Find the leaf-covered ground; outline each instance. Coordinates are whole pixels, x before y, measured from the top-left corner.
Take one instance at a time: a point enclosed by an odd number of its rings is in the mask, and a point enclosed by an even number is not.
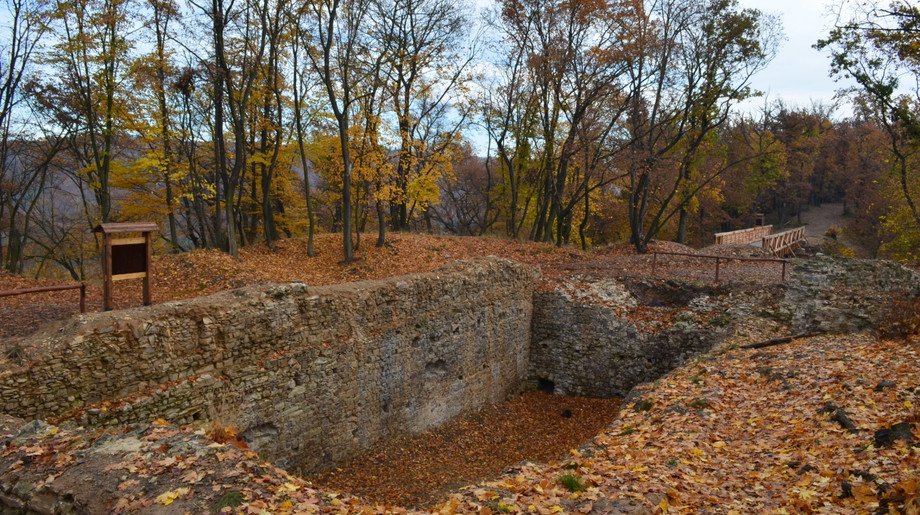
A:
[[[755,351],[729,347],[703,357],[657,381],[629,400],[616,420],[589,445],[571,450],[568,459],[546,464],[527,464],[495,480],[464,488],[432,509],[442,513],[607,513],[619,511],[638,513],[803,513],[919,512],[920,447],[920,341],[879,341],[867,335],[813,337]],[[155,424],[147,427],[88,431],[39,427],[7,442],[0,454],[0,482],[18,481],[76,493],[75,499],[101,511],[201,513],[223,506],[243,513],[400,512],[404,509],[374,504],[349,495],[318,490],[316,486],[259,460],[251,451],[224,444],[209,443],[203,432]]]
[[[620,405],[619,399],[572,397],[532,391],[466,416],[456,418],[437,428],[418,434],[404,434],[377,444],[367,452],[358,455],[336,468],[311,478],[318,484],[330,489],[339,489],[358,495],[369,501],[408,506],[426,506],[445,498],[445,492],[475,481],[500,475],[507,468],[525,460],[540,462],[561,458],[570,448],[579,446],[609,424],[615,417]]]
[[[920,443],[917,439],[920,412],[920,342],[878,341],[866,335],[818,337],[760,350],[728,350],[720,355],[705,357],[665,377],[625,408],[617,421],[582,452],[573,451],[571,460],[546,466],[532,466],[461,496],[458,510],[520,510],[548,513],[561,510],[587,513],[617,504],[673,512],[783,513],[821,511],[831,513],[900,510],[917,513],[920,476]],[[569,473],[583,481],[587,490],[572,494],[558,480]],[[852,432],[841,425],[844,418],[856,425]],[[896,424],[907,424],[908,431],[889,431]]]

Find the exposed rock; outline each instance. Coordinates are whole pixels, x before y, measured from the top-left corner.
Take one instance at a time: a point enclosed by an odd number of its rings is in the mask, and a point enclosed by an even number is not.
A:
[[[911,424],[907,422],[900,422],[887,428],[876,431],[874,435],[874,442],[877,447],[886,447],[894,445],[897,440],[910,444],[914,441]]]

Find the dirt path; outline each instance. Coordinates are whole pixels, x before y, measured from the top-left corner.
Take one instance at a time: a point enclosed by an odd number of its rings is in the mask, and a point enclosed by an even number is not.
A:
[[[827,203],[817,207],[811,207],[802,213],[802,221],[804,224],[806,237],[811,245],[819,245],[827,240],[826,234],[829,228],[833,227],[844,228],[848,221],[844,214],[843,203]],[[856,252],[859,257],[867,257],[868,253],[856,243],[848,239],[844,236],[838,240]]]
[[[811,207],[802,213],[802,220],[805,226],[806,237],[814,244],[823,240],[828,229],[833,226],[840,227],[846,224],[846,220],[843,214],[843,205],[839,203],[824,204],[819,207]]]

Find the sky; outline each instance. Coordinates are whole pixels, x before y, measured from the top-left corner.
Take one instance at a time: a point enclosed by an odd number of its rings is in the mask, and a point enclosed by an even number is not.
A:
[[[753,87],[765,93],[770,100],[781,100],[791,106],[808,107],[813,101],[832,103],[837,90],[846,84],[834,82],[829,76],[829,62],[827,52],[820,52],[812,47],[818,40],[826,36],[833,23],[831,4],[826,0],[739,0],[740,5],[780,16],[786,39],[781,43],[776,57],[766,68],[753,78]],[[761,107],[765,101],[761,98],[750,101]],[[847,112],[844,105],[842,111]]]

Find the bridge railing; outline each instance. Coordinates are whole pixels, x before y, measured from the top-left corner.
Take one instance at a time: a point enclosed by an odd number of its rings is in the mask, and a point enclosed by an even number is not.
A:
[[[787,260],[778,258],[758,258],[746,257],[724,256],[675,252],[661,252],[657,251],[653,252],[652,269],[652,275],[656,274],[659,256],[677,256],[695,258],[714,261],[715,271],[715,281],[718,282],[720,278],[721,263],[731,261],[754,262],[764,262],[781,264],[781,281],[786,282],[786,270]]]
[[[773,227],[772,225],[767,225],[763,226],[758,226],[750,228],[731,231],[727,232],[715,233],[715,244],[719,245],[736,244],[746,244],[755,242],[770,234]]]
[[[769,251],[775,256],[785,256],[793,253],[794,249],[806,240],[804,227],[800,227],[768,236],[762,237],[762,248]]]

